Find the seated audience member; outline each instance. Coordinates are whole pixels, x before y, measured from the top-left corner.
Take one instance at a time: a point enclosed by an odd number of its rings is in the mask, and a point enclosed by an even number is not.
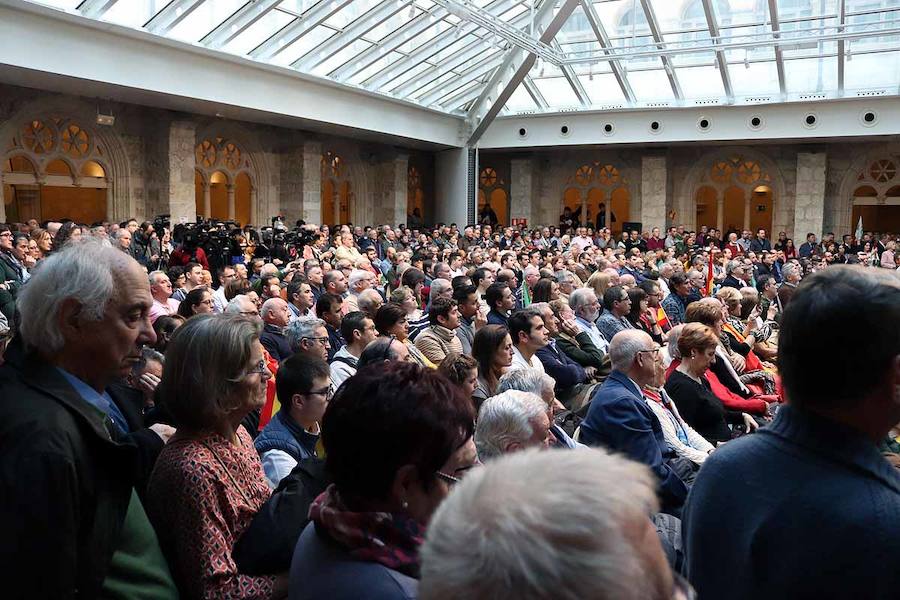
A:
[[[324,320],[313,317],[299,319],[288,325],[284,334],[292,353],[301,353],[327,362],[330,346],[329,337]]]
[[[360,293],[358,297],[358,302],[359,310],[371,319],[373,319],[379,308],[383,305],[384,301],[380,292],[375,289],[367,289]]]
[[[494,460],[468,475],[436,512],[421,551],[422,575],[419,596],[422,600],[444,600],[450,598],[471,598],[504,600],[550,598],[560,599],[605,598],[620,600],[686,600],[693,595],[685,580],[673,575],[648,516],[657,510],[656,483],[646,467],[600,450],[584,448],[573,451],[524,451]]]
[[[392,336],[388,337],[378,337],[372,342],[368,344],[361,354],[357,364],[357,372],[368,365],[373,364],[380,364],[388,362],[408,362],[411,360],[409,354],[409,346]]]
[[[308,282],[302,279],[299,276],[292,279],[286,290],[291,321],[301,318],[312,316],[315,300],[312,290]]]
[[[291,313],[287,302],[279,298],[270,298],[263,303],[260,314],[264,324],[263,331],[260,336],[260,341],[265,349],[276,361],[280,362],[291,356],[296,350],[292,348],[287,335],[287,330],[290,320]]]
[[[779,410],[772,424],[752,435],[730,442],[709,457],[699,475],[685,511],[684,527],[689,575],[701,598],[757,599],[762,598],[843,598],[894,599],[900,586],[900,571],[885,567],[884,557],[900,553],[900,484],[895,469],[881,456],[877,445],[898,421],[898,390],[900,386],[900,280],[896,274],[854,266],[832,265],[808,277],[797,289],[783,315],[780,329],[778,366],[789,403]],[[840,360],[829,361],[824,374],[822,358],[824,349],[840,352]]]
[[[486,399],[496,393],[498,383],[502,375],[510,368],[513,358],[513,344],[507,327],[499,325],[485,325],[475,333],[472,351],[472,355],[478,363],[478,377],[476,389],[473,395],[477,408]]]
[[[688,305],[691,301],[690,296],[690,284],[685,273],[678,272],[673,274],[668,283],[670,292],[663,301],[661,305],[666,315],[668,322],[673,326],[684,323],[685,313]]]
[[[472,399],[478,384],[478,362],[471,356],[460,353],[450,353],[444,360],[438,368],[438,372],[442,374],[462,390],[464,396],[468,398]]]
[[[655,380],[659,350],[646,333],[638,330],[628,330],[620,333],[610,345],[610,354],[613,370],[608,378],[595,392],[584,421],[581,425],[579,441],[589,446],[601,446],[623,454],[650,467],[660,484],[660,495],[664,511],[678,516],[688,491],[684,480],[693,478],[693,467],[674,460],[676,455],[668,446],[658,419],[643,399],[641,387]]]
[[[714,395],[707,380],[704,376],[711,363],[716,360],[716,348],[719,342],[714,330],[699,323],[687,323],[681,331],[677,344],[677,351],[680,356],[680,363],[670,374],[664,387],[666,391],[678,408],[685,421],[713,445],[733,438],[732,432],[728,425],[743,425],[748,433],[757,429],[757,424],[749,414],[727,409],[719,398]]]
[[[580,288],[573,291],[569,299],[569,304],[575,315],[576,321],[583,331],[587,333],[595,347],[605,354],[608,350],[609,342],[603,335],[597,327],[595,323],[600,313],[600,307],[598,299],[593,290],[589,288]]]
[[[316,302],[316,316],[324,321],[328,339],[327,361],[333,360],[334,355],[346,343],[340,333],[340,328],[343,315],[343,302],[339,295],[328,293],[323,293]]]
[[[545,326],[541,312],[530,307],[519,310],[512,314],[508,323],[510,336],[513,342],[513,357],[511,369],[520,368],[533,368],[545,373],[543,365],[537,355],[537,351],[546,346],[549,341],[549,333]]]
[[[479,308],[479,304],[475,286],[469,285],[462,285],[454,288],[453,299],[457,301],[457,306],[460,313],[460,324],[456,331],[456,335],[459,339],[464,353],[471,355],[475,332],[479,328],[486,324],[486,318]]]
[[[479,409],[474,438],[479,460],[486,462],[501,455],[534,447],[548,449],[554,440],[550,430],[549,410],[547,404],[537,395],[516,390],[508,390],[487,399]]]
[[[249,434],[239,423],[249,412],[263,406],[266,394],[266,383],[271,376],[263,357],[263,348],[259,341],[260,324],[246,317],[227,315],[205,315],[192,319],[182,327],[169,345],[164,373],[159,389],[160,402],[177,423],[178,434],[163,448],[151,477],[148,491],[150,514],[158,531],[174,575],[185,596],[194,598],[267,597],[283,588],[284,580],[269,576],[253,577],[239,574],[231,555],[231,548],[270,493],[260,463]]]
[[[163,270],[154,271],[149,274],[150,291],[153,298],[153,304],[150,311],[150,315],[151,323],[155,323],[156,319],[162,316],[177,314],[179,307],[179,302],[171,296],[173,290],[171,281],[168,276]]]
[[[578,324],[574,312],[566,301],[558,300],[550,303],[551,308],[560,322],[560,330],[555,338],[559,348],[571,358],[584,367],[590,378],[599,381],[603,379],[608,375],[611,368],[608,356],[594,345],[590,335]]]
[[[559,299],[559,285],[553,280],[546,278],[542,278],[535,283],[532,289],[531,299],[532,303],[548,303],[551,301]]]
[[[312,521],[300,536],[290,568],[290,598],[298,600],[329,598],[337,600],[360,598],[416,598],[419,572],[418,551],[432,514],[454,485],[477,463],[476,452],[472,437],[474,416],[471,404],[447,379],[433,371],[409,363],[391,363],[386,366],[363,368],[340,388],[327,409],[321,428],[328,472],[335,482],[312,504],[309,515]],[[390,452],[373,451],[384,446],[385,440],[390,440]]]
[[[300,460],[316,456],[316,445],[319,439],[321,420],[333,390],[327,363],[319,358],[296,353],[281,363],[277,372],[276,389],[281,407],[253,442],[259,455],[266,477],[273,489],[290,473]]]
[[[635,287],[628,290],[631,308],[626,318],[633,327],[647,332],[655,342],[660,345],[664,343],[664,336],[663,331],[657,319],[657,310],[649,307],[648,293],[643,289],[643,283],[641,287]],[[650,284],[655,286],[655,281]]]
[[[497,282],[488,287],[483,298],[489,308],[487,315],[487,323],[497,325],[507,325],[507,321],[513,309],[515,309],[515,298],[513,293],[508,284]]]
[[[163,315],[157,318],[153,323],[153,327],[156,337],[156,341],[152,346],[154,350],[164,354],[168,344],[177,328],[185,323],[185,319],[179,315]]]
[[[361,311],[355,311],[346,314],[343,318],[341,324],[341,335],[346,342],[345,346],[335,354],[330,364],[330,373],[332,386],[336,389],[348,378],[356,372],[358,359],[367,345],[376,339],[377,334],[373,320]]]
[[[586,370],[557,347],[555,339],[559,334],[561,325],[548,303],[532,303],[531,308],[539,311],[550,338],[547,345],[537,350],[536,354],[544,367],[545,372],[555,380],[556,384],[555,396],[564,405],[574,411],[580,410],[589,400],[594,387]],[[575,333],[576,329],[570,329],[569,333]],[[568,323],[564,326],[569,327],[572,323]]]
[[[4,598],[69,598],[128,597],[136,593],[134,582],[140,580],[145,597],[172,598],[178,595],[157,536],[145,513],[146,497],[140,494],[140,478],[154,466],[149,460],[142,469],[134,446],[123,439],[140,427],[140,405],[135,406],[136,422],[123,410],[116,379],[139,358],[142,347],[156,340],[149,318],[152,300],[146,273],[131,256],[96,240],[72,244],[44,259],[18,293],[20,324],[0,367],[0,527],[0,554],[5,577]],[[156,455],[162,447],[162,439],[156,436]]]
[[[181,316],[187,319],[200,314],[209,314],[213,313],[213,303],[212,294],[206,286],[201,286],[195,288],[186,294],[185,298],[180,302],[177,313]]]
[[[498,387],[498,394],[511,390],[515,390],[536,395],[544,401],[548,408],[548,416],[550,420],[550,431],[554,439],[551,443],[552,447],[573,448],[579,446],[563,429],[554,419],[557,411],[563,408],[555,396],[555,380],[550,376],[531,369],[517,369],[508,372],[501,377]]]
[[[597,327],[606,339],[611,341],[616,334],[623,330],[635,328],[626,318],[631,310],[631,301],[627,290],[621,286],[611,286],[605,293],[603,298],[604,310],[596,322]]]
[[[455,300],[443,297],[438,297],[431,302],[428,311],[430,325],[419,334],[415,341],[415,346],[430,361],[436,365],[440,364],[449,353],[462,353],[462,345],[456,335],[456,330],[460,324],[460,316]]]
[[[409,328],[408,313],[401,305],[391,302],[381,307],[376,315],[374,323],[378,332],[382,336],[392,336],[407,347],[406,354],[413,360],[421,366],[429,368],[435,368],[434,364],[421,352],[409,338]]]

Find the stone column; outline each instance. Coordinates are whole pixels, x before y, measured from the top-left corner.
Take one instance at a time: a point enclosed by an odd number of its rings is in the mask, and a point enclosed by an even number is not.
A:
[[[753,201],[752,194],[752,190],[749,190],[750,197],[745,199],[744,210],[744,218],[743,229],[748,230],[750,229],[751,208]],[[752,232],[755,236],[756,232]]]
[[[534,219],[533,202],[533,164],[530,157],[511,159],[510,164],[510,224],[515,219],[526,219],[527,227],[531,228],[545,223],[536,223]]]
[[[209,219],[211,215],[211,186],[208,181],[204,181],[203,186],[203,214],[204,218]]]
[[[226,184],[227,200],[227,216],[228,220],[235,220],[235,184]]]
[[[259,223],[257,212],[258,208],[257,192],[255,187],[251,187],[250,192],[250,223],[256,225]]]
[[[195,185],[195,158],[194,149],[196,142],[196,124],[188,121],[174,121],[169,125],[168,140],[167,169],[168,180],[167,185],[168,209],[173,226],[179,223],[190,222],[194,221],[196,216]]]
[[[793,232],[788,233],[795,240],[805,240],[806,233],[815,233],[818,239],[822,239],[825,205],[827,155],[823,152],[818,153],[797,153],[797,169]]]
[[[380,207],[376,205],[373,217],[373,223],[387,223],[393,226],[407,221],[408,207],[408,154],[399,154],[386,160],[383,164],[382,173]]]
[[[720,235],[724,235],[722,232],[724,228],[724,193],[719,197],[717,197],[717,228],[720,232]]]
[[[468,171],[468,148],[456,148],[435,153],[435,211],[434,222],[457,223],[461,230],[469,221],[470,206],[474,203],[474,198],[469,197],[469,189],[474,187],[474,182],[469,182]]]
[[[308,223],[322,224],[321,207],[321,170],[322,148],[321,142],[314,140],[305,140],[302,145],[301,152],[301,160],[302,178],[300,204],[301,208],[301,218]]]
[[[664,230],[666,221],[667,169],[666,156],[643,156],[641,174],[641,205],[640,216],[643,230],[651,230],[654,226]],[[608,207],[611,202],[607,202]]]

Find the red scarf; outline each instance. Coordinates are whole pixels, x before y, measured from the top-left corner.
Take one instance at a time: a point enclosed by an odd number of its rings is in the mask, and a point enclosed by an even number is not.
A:
[[[414,578],[419,578],[419,566],[418,549],[424,541],[424,528],[417,522],[406,515],[382,512],[351,512],[344,506],[333,483],[310,506],[309,516],[319,530],[350,551],[351,556],[358,560],[378,563]]]

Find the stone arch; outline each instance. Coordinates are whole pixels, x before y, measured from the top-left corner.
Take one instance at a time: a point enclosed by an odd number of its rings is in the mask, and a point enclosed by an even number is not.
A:
[[[28,156],[39,177],[47,162],[62,157],[71,167],[77,183],[83,163],[93,160],[104,168],[107,193],[106,219],[113,221],[120,221],[137,215],[136,196],[133,189],[134,185],[131,167],[131,159],[116,126],[96,126],[96,105],[86,101],[70,97],[53,96],[40,98],[28,103],[14,113],[5,121],[0,123],[0,161],[18,155]],[[75,159],[56,149],[38,161],[31,153],[11,144],[11,140],[18,137],[23,126],[33,120],[54,123],[58,131],[60,125],[76,123],[90,134],[91,146],[81,158]],[[5,209],[2,197],[2,186],[0,186],[0,220],[6,220]]]
[[[624,223],[635,220],[640,214],[639,191],[640,174],[634,172],[628,160],[621,155],[592,157],[577,163],[565,173],[560,189],[564,191],[560,199],[559,212],[568,204],[571,209],[576,190],[582,208],[578,221],[592,229],[597,226],[598,218],[602,212],[601,223],[615,234],[620,232]],[[616,208],[612,208],[615,200]]]
[[[227,168],[224,163],[218,162],[218,167],[203,169],[198,163],[197,168],[208,179],[208,174],[219,169],[229,178],[229,185],[233,185],[240,173],[245,172],[251,184],[250,220],[252,224],[260,226],[265,225],[271,217],[278,214],[277,194],[273,187],[273,175],[275,169],[271,162],[270,153],[266,152],[257,133],[250,128],[236,122],[214,119],[199,123],[196,131],[195,148],[205,140],[215,140],[220,138],[225,141],[234,143],[241,150],[242,158],[240,168]]]
[[[777,164],[766,155],[752,148],[744,146],[727,146],[706,152],[694,161],[683,180],[676,194],[676,214],[673,225],[683,224],[689,230],[696,230],[696,194],[701,187],[711,187],[717,191],[721,202],[724,198],[724,191],[731,186],[731,181],[712,181],[709,174],[714,164],[721,160],[736,157],[740,157],[758,164],[762,172],[768,175],[768,181],[759,180],[758,184],[770,187],[772,191],[772,230],[793,230],[792,216],[788,212],[784,176]],[[755,184],[743,183],[749,193]]]
[[[883,146],[855,159],[845,173],[841,181],[838,195],[834,203],[831,216],[835,231],[848,232],[853,232],[857,224],[852,222],[852,215],[854,203],[854,193],[858,188],[869,187],[873,189],[878,202],[882,204],[889,195],[888,191],[900,184],[900,154],[895,147],[890,148]],[[897,170],[891,177],[873,177],[872,166],[879,161],[892,161]]]

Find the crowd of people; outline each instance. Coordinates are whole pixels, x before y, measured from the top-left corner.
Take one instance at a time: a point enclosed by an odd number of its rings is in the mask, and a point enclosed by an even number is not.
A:
[[[286,244],[266,244],[267,231],[210,223],[217,245],[207,249],[192,231],[174,235],[156,222],[0,224],[0,483],[0,554],[11,597],[44,598],[606,598],[629,599],[896,598],[900,579],[888,560],[900,550],[900,260],[894,235],[809,236],[796,251],[784,233],[773,243],[764,231],[625,231],[617,240],[608,228],[581,228],[571,215],[558,227],[424,226],[313,226],[300,223]]]

